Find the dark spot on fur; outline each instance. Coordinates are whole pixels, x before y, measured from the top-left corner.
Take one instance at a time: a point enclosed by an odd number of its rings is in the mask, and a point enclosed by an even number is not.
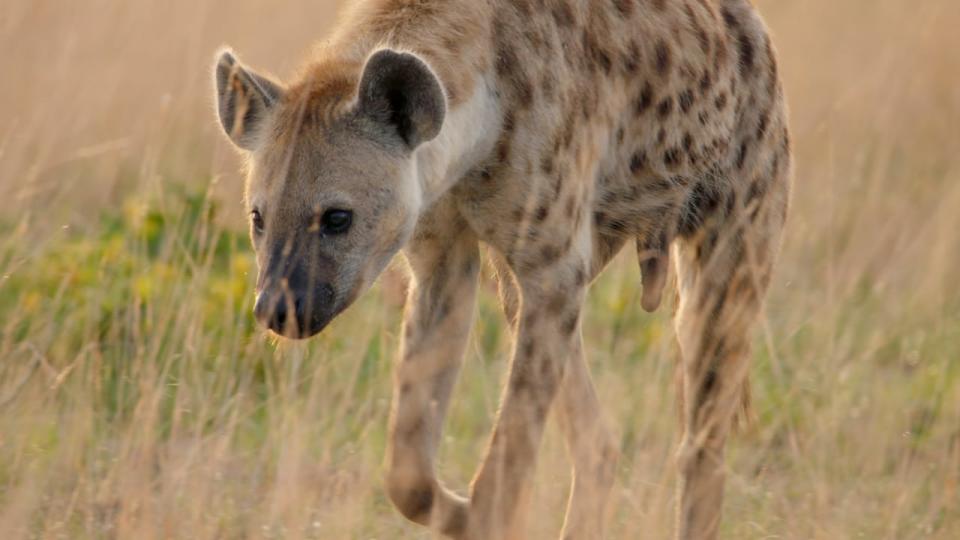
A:
[[[536,344],[535,339],[529,338],[524,342],[522,354],[526,358],[532,358],[536,351]]]
[[[717,386],[718,376],[716,367],[710,366],[703,375],[697,389],[696,404],[698,416],[703,412],[703,408],[709,405],[711,400],[714,396]]]
[[[721,7],[721,13],[725,23],[728,28],[732,30],[739,28],[739,22],[727,6]]]
[[[742,78],[746,78],[752,73],[754,66],[755,53],[754,44],[747,35],[741,33],[738,38],[739,53],[740,61],[740,70]]]
[[[435,307],[435,312],[434,317],[435,321],[439,322],[445,319],[449,314],[451,310],[452,306],[452,300],[448,297],[443,297]]]
[[[715,98],[715,106],[718,111],[722,111],[726,108],[728,101],[728,97],[726,92],[722,92]]]
[[[506,78],[510,77],[516,72],[518,62],[515,51],[504,43],[500,43],[497,48],[496,69],[499,76]]]
[[[640,115],[646,112],[652,104],[653,98],[653,89],[649,82],[644,84],[639,97],[636,102],[635,109],[637,114]]]
[[[564,126],[564,130],[560,133],[559,144],[559,148],[569,148],[572,143],[574,130],[576,126],[576,119],[572,115],[567,117],[567,120]]]
[[[686,89],[679,94],[678,99],[682,112],[686,114],[689,112],[694,103],[694,92],[690,89]]]
[[[590,61],[590,69],[595,70],[599,67],[603,72],[609,74],[612,68],[612,63],[609,55],[607,51],[603,49],[594,36],[585,29],[582,35],[583,48],[587,54]]]
[[[622,56],[623,68],[625,73],[629,75],[635,74],[639,68],[639,66],[641,59],[641,53],[636,41],[631,41],[627,49]]]
[[[508,163],[510,158],[511,148],[511,141],[503,137],[497,144],[496,152],[498,161],[501,163]]]
[[[612,231],[619,233],[625,232],[627,228],[627,224],[623,221],[618,219],[610,219],[607,225],[607,228]]]
[[[549,314],[555,316],[561,313],[568,303],[569,291],[563,290],[558,290],[547,300],[546,309]]]
[[[549,209],[546,205],[538,207],[536,211],[535,218],[537,222],[544,222],[549,213]]]
[[[668,97],[661,101],[658,107],[658,115],[662,120],[668,117],[672,114],[674,107],[674,101],[672,97],[668,96]]]
[[[552,188],[550,198],[551,201],[555,201],[559,198],[561,191],[562,185],[562,181],[561,176],[558,174],[553,177],[552,182]]]
[[[463,264],[463,274],[468,277],[473,275],[477,271],[478,267],[478,260],[474,257],[468,257]]]
[[[555,4],[552,11],[552,15],[556,23],[560,27],[569,27],[576,24],[575,14],[566,0],[561,0]]]
[[[720,194],[705,182],[697,182],[693,187],[681,210],[676,232],[681,236],[688,238],[699,230],[707,218],[713,214],[719,206],[720,200]]]
[[[670,148],[665,152],[663,160],[665,165],[669,168],[673,168],[677,166],[680,162],[682,158],[682,154],[678,148]]]
[[[528,0],[515,0],[513,3],[519,10],[523,16],[528,17],[532,15],[532,8]]]
[[[531,85],[526,79],[518,79],[516,82],[517,100],[518,106],[522,109],[526,109],[530,108],[534,100],[534,93]]]
[[[619,12],[621,16],[628,19],[633,12],[634,6],[634,0],[612,0],[615,6]]]
[[[560,254],[558,250],[555,246],[549,245],[545,245],[541,250],[542,261],[545,266],[553,263],[559,258]]]
[[[594,222],[597,227],[602,227],[606,224],[607,217],[605,213],[601,211],[594,212]]]
[[[553,174],[555,165],[554,158],[552,154],[548,152],[545,152],[541,159],[541,169],[545,174],[549,175]]]
[[[735,191],[731,191],[727,193],[725,200],[725,209],[727,215],[732,215],[737,205],[737,195]]]
[[[579,312],[567,316],[562,322],[561,325],[561,330],[564,335],[568,336],[572,334],[577,327],[579,320]]]
[[[654,53],[655,51],[655,70],[661,75],[666,75],[670,68],[672,60],[671,55],[671,50],[665,41],[661,39],[656,43]]]
[[[646,166],[647,157],[645,151],[639,150],[631,156],[630,165],[630,169],[631,173],[636,174]]]
[[[699,88],[702,95],[706,95],[713,85],[713,79],[712,74],[709,69],[704,71],[699,83]]]
[[[761,142],[766,134],[769,121],[770,111],[765,111],[761,116],[757,128],[756,139]]]
[[[539,311],[529,311],[524,318],[524,323],[527,328],[529,328],[535,325],[539,318]]]
[[[745,164],[746,159],[749,151],[748,141],[744,141],[740,146],[737,156],[736,161],[736,166],[738,170],[742,170]]]

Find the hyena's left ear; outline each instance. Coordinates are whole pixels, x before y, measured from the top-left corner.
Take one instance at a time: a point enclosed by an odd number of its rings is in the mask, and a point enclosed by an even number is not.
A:
[[[219,119],[224,130],[233,143],[240,148],[247,150],[255,149],[259,130],[273,108],[282,98],[284,91],[278,84],[265,77],[256,74],[244,68],[229,50],[224,50],[219,53],[215,70],[215,74]]]
[[[446,101],[442,87],[436,75],[425,62],[413,54],[386,49],[381,49],[369,57],[364,68],[359,87],[359,111],[386,128],[394,131],[411,150],[436,137],[440,130],[446,114]]]

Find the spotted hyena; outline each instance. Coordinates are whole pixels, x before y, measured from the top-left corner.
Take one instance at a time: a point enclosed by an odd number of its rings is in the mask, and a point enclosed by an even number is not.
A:
[[[366,0],[354,7],[296,80],[286,86],[244,68],[230,52],[222,52],[215,67],[219,118],[230,139],[250,156],[246,195],[258,264],[256,319],[280,335],[302,339],[317,333],[367,289],[397,252],[403,252],[412,277],[397,365],[386,462],[386,493],[406,517],[456,539],[522,538],[526,500],[546,416],[554,407],[572,456],[575,477],[562,537],[599,538],[619,450],[600,409],[583,354],[581,318],[586,287],[629,240],[636,246],[643,286],[642,308],[657,309],[671,268],[677,283],[676,328],[680,349],[683,439],[679,451],[678,537],[705,540],[717,536],[723,485],[723,449],[733,418],[745,395],[751,324],[759,313],[789,206],[791,147],[776,59],[765,25],[747,0]],[[437,446],[475,311],[481,244],[487,245],[498,273],[503,307],[516,342],[506,387],[486,456],[465,498],[444,487],[435,475]]]

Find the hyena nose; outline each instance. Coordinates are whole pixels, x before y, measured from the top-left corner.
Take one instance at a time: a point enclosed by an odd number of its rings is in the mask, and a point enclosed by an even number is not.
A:
[[[273,294],[263,291],[258,295],[254,309],[255,317],[259,323],[278,334],[296,338],[301,331],[301,323],[304,319],[303,299],[298,295],[293,296],[280,294]]]
[[[261,291],[257,297],[254,308],[254,315],[259,324],[284,337],[295,339],[305,339],[322,331],[336,314],[333,289],[330,284],[322,283],[306,291],[286,289],[282,292],[268,287]]]

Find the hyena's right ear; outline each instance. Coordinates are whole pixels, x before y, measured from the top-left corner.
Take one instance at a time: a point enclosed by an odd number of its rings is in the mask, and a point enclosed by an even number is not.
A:
[[[227,135],[237,147],[247,150],[252,150],[256,147],[258,130],[271,111],[282,98],[284,91],[277,83],[244,68],[229,50],[223,50],[218,55],[215,71],[215,77],[219,118],[222,126]]]

